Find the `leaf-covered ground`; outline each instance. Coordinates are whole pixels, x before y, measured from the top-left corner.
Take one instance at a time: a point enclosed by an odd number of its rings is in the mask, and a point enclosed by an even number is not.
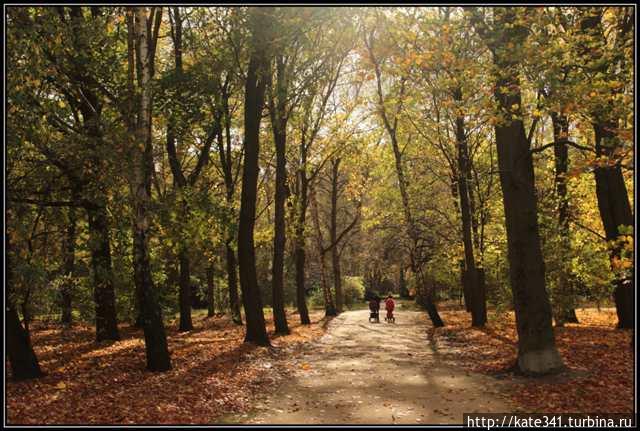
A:
[[[483,330],[470,328],[470,315],[464,311],[456,310],[441,311],[446,327],[431,330],[431,336],[437,345],[444,344],[455,349],[450,359],[472,370],[511,380],[513,392],[510,396],[522,412],[559,413],[633,413],[634,352],[630,344],[632,331],[615,329],[617,320],[615,309],[588,309],[577,309],[579,324],[568,324],[562,328],[555,328],[557,346],[568,369],[556,375],[537,379],[519,376],[508,370],[515,363],[517,350],[514,314],[509,313],[498,316],[490,312],[487,328]]]
[[[233,324],[226,316],[194,320],[194,330],[186,333],[178,333],[175,326],[167,327],[169,347],[172,357],[172,370],[165,373],[153,373],[145,371],[145,355],[142,331],[126,325],[121,325],[121,342],[95,344],[93,328],[77,325],[65,332],[52,325],[32,323],[32,341],[42,369],[48,374],[44,378],[22,382],[11,382],[9,363],[5,364],[7,372],[7,423],[15,424],[212,424],[225,413],[245,411],[249,406],[253,395],[266,390],[283,376],[271,363],[299,348],[306,342],[316,338],[324,332],[323,312],[311,312],[311,326],[300,326],[298,314],[289,316],[291,335],[272,339],[273,348],[254,347],[243,343],[244,328]],[[273,332],[273,323],[268,320],[269,330]]]

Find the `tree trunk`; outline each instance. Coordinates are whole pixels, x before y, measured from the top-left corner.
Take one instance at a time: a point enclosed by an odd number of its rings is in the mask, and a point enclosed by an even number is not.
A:
[[[229,239],[226,243],[226,258],[227,274],[229,297],[229,306],[233,322],[238,325],[242,325],[243,324],[241,315],[239,293],[238,295],[237,266],[235,253],[231,244],[233,240]]]
[[[551,307],[545,285],[545,268],[541,250],[537,216],[537,203],[532,156],[522,120],[522,104],[518,74],[518,64],[505,47],[509,42],[519,47],[526,37],[525,29],[516,23],[516,11],[511,8],[494,8],[498,39],[494,53],[494,62],[497,68],[496,76],[495,97],[498,103],[501,117],[495,127],[497,150],[506,226],[511,287],[513,294],[518,336],[518,367],[522,372],[530,374],[544,374],[563,368],[563,362],[556,348],[552,324]]]
[[[404,264],[402,261],[399,265],[399,294],[401,298],[405,298],[405,299],[409,297],[409,292],[406,285],[405,272]]]
[[[132,158],[134,162],[132,181],[134,220],[133,230],[134,278],[143,320],[147,365],[149,371],[165,371],[171,369],[170,357],[161,312],[152,278],[150,261],[149,240],[150,218],[148,212],[150,198],[153,163],[151,135],[152,97],[152,71],[153,55],[149,49],[149,39],[146,7],[135,7],[134,34],[139,53],[141,74],[139,84],[141,90],[137,128],[135,138],[131,143]]]
[[[619,240],[623,234],[619,231],[619,226],[634,226],[634,220],[623,175],[619,161],[614,164],[598,165],[594,170],[595,176],[598,205],[607,241],[616,245],[610,246],[610,256],[613,271],[617,274],[614,283],[614,297],[618,319],[618,328],[634,328],[635,315],[633,266],[625,277],[625,275],[619,273],[619,269],[614,266],[614,262],[620,259],[622,247]],[[619,146],[615,132],[617,124],[612,121],[604,124],[594,124],[596,152],[596,156],[611,160],[615,158],[614,151]]]
[[[296,304],[300,316],[301,324],[307,325],[311,323],[306,302],[305,275],[306,252],[305,249],[305,233],[306,213],[308,202],[308,180],[306,174],[306,144],[302,141],[300,148],[301,167],[299,168],[298,175],[296,180],[298,184],[297,209],[295,229],[294,249],[296,292]]]
[[[87,207],[88,218],[89,242],[91,249],[91,263],[93,272],[96,327],[96,341],[111,340],[120,340],[117,324],[115,295],[113,279],[108,220],[106,208],[101,205]]]
[[[251,8],[249,17],[252,34],[250,49],[250,58],[245,87],[245,120],[244,161],[238,236],[238,255],[243,305],[245,310],[246,324],[245,342],[250,342],[264,346],[270,345],[266,329],[256,270],[254,239],[254,231],[256,211],[257,187],[259,172],[259,129],[264,100],[269,61],[267,50],[269,18],[267,14],[272,12],[272,9]]]
[[[318,203],[314,191],[312,195],[312,214],[314,226],[316,233],[316,242],[318,251],[318,261],[320,266],[321,276],[321,284],[323,291],[325,306],[325,316],[337,316],[337,311],[333,299],[330,287],[329,287],[326,275],[326,262],[325,255],[326,253],[323,244],[323,240],[319,217]]]
[[[187,249],[183,248],[179,252],[179,260],[180,272],[179,291],[180,319],[179,332],[185,332],[193,329],[191,314],[191,310],[192,296],[190,278],[190,262]]]
[[[465,287],[471,302],[472,326],[477,327],[484,327],[487,319],[485,297],[485,293],[481,291],[482,287],[479,282],[476,267],[473,247],[474,247],[472,235],[472,215],[469,196],[470,192],[467,181],[469,176],[470,164],[467,142],[464,123],[464,117],[460,115],[456,117],[456,130],[458,173],[458,187],[460,204],[465,262],[465,273],[463,280],[466,282]],[[455,101],[462,102],[462,92],[459,86],[453,92],[453,97]]]
[[[341,159],[337,158],[332,161],[331,192],[331,209],[330,240],[332,245],[331,250],[334,288],[336,301],[336,309],[337,313],[343,312],[344,296],[342,289],[340,269],[340,260],[338,244],[337,227],[338,197],[339,168]]]
[[[207,316],[212,318],[215,314],[215,296],[214,273],[214,267],[213,263],[209,263],[207,267],[207,275],[206,273],[207,281],[207,296],[208,312]]]
[[[13,270],[10,260],[11,258],[11,245],[9,235],[5,233],[5,247],[7,294],[5,298],[6,304],[6,352],[10,363],[12,374],[12,378],[16,380],[22,380],[41,377],[43,373],[40,368],[38,361],[31,344],[27,333],[21,325],[14,301],[13,294],[15,288],[12,276]]]
[[[286,166],[286,128],[287,124],[285,108],[286,94],[285,68],[282,57],[278,55],[277,62],[276,100],[271,100],[270,108],[276,155],[275,189],[274,206],[274,231],[272,277],[272,301],[275,330],[277,334],[289,334],[284,304],[284,257],[286,240],[285,219],[285,202],[287,195],[286,183],[287,179]]]
[[[303,223],[296,226],[294,251],[295,267],[296,294],[297,308],[300,316],[301,324],[307,325],[311,323],[306,302],[305,277],[305,270],[306,256],[304,234],[304,221],[305,217],[298,214],[302,221],[299,219],[298,223]]]
[[[575,308],[575,295],[572,281],[573,277],[569,265],[570,239],[567,189],[568,151],[567,143],[569,130],[569,124],[566,116],[552,111],[551,115],[553,127],[555,175],[554,179],[556,195],[558,202],[558,222],[561,238],[561,247],[560,254],[561,268],[558,281],[558,294],[554,305],[556,309],[555,315],[556,325],[562,327],[565,322],[578,323]]]
[[[74,207],[68,207],[68,223],[64,245],[64,253],[63,274],[66,278],[61,288],[61,306],[62,310],[61,317],[61,323],[68,328],[72,323],[72,303],[73,277],[75,265],[75,254],[76,226],[77,222],[76,217],[76,211]]]

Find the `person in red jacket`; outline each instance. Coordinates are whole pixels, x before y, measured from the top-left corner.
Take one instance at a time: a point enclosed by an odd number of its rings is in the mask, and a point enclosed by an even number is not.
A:
[[[393,312],[395,307],[395,303],[391,294],[390,293],[385,301],[385,308],[387,312],[387,315],[386,320],[394,320]]]

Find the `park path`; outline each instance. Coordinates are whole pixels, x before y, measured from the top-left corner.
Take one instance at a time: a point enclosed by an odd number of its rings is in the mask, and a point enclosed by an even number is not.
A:
[[[396,311],[396,323],[368,323],[368,310],[351,311],[343,313],[331,321],[324,336],[293,357],[286,360],[287,367],[293,370],[282,383],[267,394],[261,394],[253,411],[231,421],[257,424],[461,424],[463,412],[508,412],[513,410],[503,395],[505,383],[490,377],[464,371],[449,360],[446,365],[441,358],[455,356],[432,345],[428,338],[428,323],[423,312],[403,310],[400,303]]]

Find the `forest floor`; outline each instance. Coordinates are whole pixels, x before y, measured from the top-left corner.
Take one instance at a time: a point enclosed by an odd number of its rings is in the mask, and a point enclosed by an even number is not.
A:
[[[489,311],[489,321],[484,329],[470,328],[470,315],[457,307],[442,306],[440,314],[445,323],[445,327],[429,330],[429,337],[441,352],[440,359],[444,362],[453,363],[466,370],[482,373],[510,383],[510,396],[518,412],[573,413],[634,413],[634,350],[631,344],[633,331],[616,329],[617,318],[615,308],[602,308],[588,307],[575,309],[579,323],[554,328],[556,344],[566,366],[561,373],[541,378],[524,377],[513,372],[512,367],[515,363],[517,352],[517,339],[514,312],[500,313]]]
[[[399,301],[395,323],[368,323],[368,310],[348,311],[333,319],[325,319],[323,310],[311,311],[312,325],[300,326],[298,314],[290,313],[288,317],[292,335],[274,337],[271,313],[265,313],[273,347],[264,348],[243,344],[244,327],[233,324],[226,315],[207,319],[194,312],[194,331],[178,334],[175,322],[166,326],[173,367],[168,373],[147,373],[142,330],[121,324],[121,341],[94,343],[94,327],[77,324],[67,331],[54,324],[33,321],[30,335],[45,378],[14,383],[6,361],[6,420],[8,424],[144,424],[285,423],[316,424],[362,423],[411,424],[461,423],[463,412],[540,412],[633,413],[634,356],[630,343],[631,331],[615,330],[615,309],[577,309],[580,324],[568,324],[563,328],[555,328],[557,346],[568,368],[563,373],[538,379],[519,376],[508,369],[516,359],[516,337],[513,314],[490,311],[486,329],[471,329],[469,314],[450,304],[441,304],[441,314],[446,326],[434,330],[423,311],[417,311],[413,303]]]
[[[514,407],[507,398],[508,383],[446,363],[440,359],[441,351],[428,341],[428,324],[424,312],[406,310],[400,305],[395,313],[397,323],[368,323],[369,310],[347,311],[332,320],[325,335],[318,340],[309,344],[296,356],[281,362],[280,366],[288,370],[289,377],[282,385],[259,398],[250,413],[222,418],[227,423],[271,424],[427,424],[461,423],[463,412],[510,412]]]
[[[145,370],[145,351],[142,330],[125,324],[120,326],[121,341],[96,343],[93,326],[76,324],[69,330],[62,330],[59,325],[35,321],[30,325],[32,342],[41,367],[46,374],[43,378],[19,382],[12,381],[9,363],[5,362],[6,376],[6,424],[207,424],[218,422],[221,415],[249,410],[253,394],[268,390],[282,377],[274,362],[280,358],[293,355],[306,343],[323,335],[327,321],[323,310],[310,311],[312,325],[302,326],[296,313],[287,313],[291,335],[275,338],[271,313],[265,313],[273,348],[263,348],[243,343],[245,327],[236,325],[226,316],[206,318],[194,309],[194,330],[179,334],[176,322],[167,325],[167,335],[173,370],[163,373],[152,373]]]

